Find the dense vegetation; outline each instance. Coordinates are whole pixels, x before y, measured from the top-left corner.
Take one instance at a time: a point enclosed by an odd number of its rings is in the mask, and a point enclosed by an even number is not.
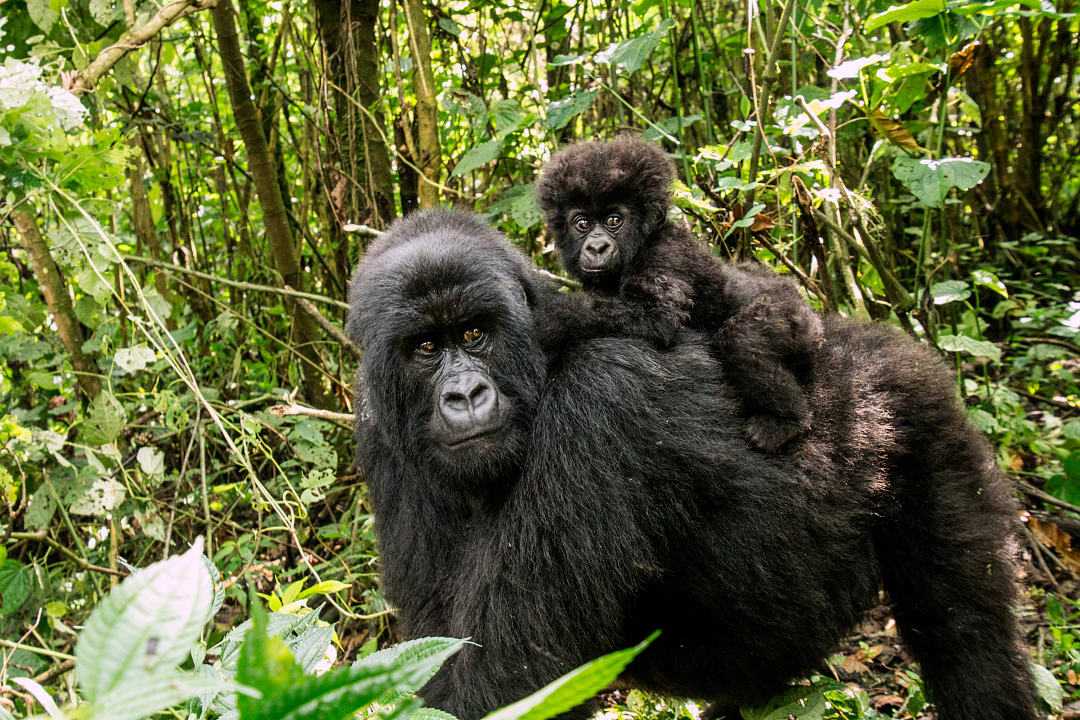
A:
[[[377,560],[362,479],[351,471],[350,382],[358,351],[340,333],[347,279],[369,240],[396,217],[420,207],[449,204],[481,210],[546,270],[558,271],[532,192],[539,165],[562,143],[634,130],[663,144],[679,162],[678,208],[721,257],[755,258],[796,277],[819,308],[897,324],[950,357],[972,420],[991,437],[1025,507],[1022,541],[1028,582],[1024,616],[1045,702],[1066,718],[1080,713],[1080,287],[1080,21],[1072,0],[918,0],[890,7],[887,0],[640,0],[636,3],[499,0],[495,2],[174,0],[0,0],[0,631],[0,717],[37,712],[46,693],[62,704],[96,699],[85,661],[74,674],[77,630],[123,577],[203,541],[213,569],[215,596],[189,599],[203,614],[169,645],[168,658],[191,669],[242,651],[234,631],[249,614],[249,588],[264,594],[271,634],[283,636],[298,659],[273,671],[302,674],[323,658],[351,663],[393,640],[392,618],[376,587]],[[753,718],[918,717],[925,705],[917,669],[906,661],[883,611],[815,676],[770,708],[743,711]],[[639,717],[683,717],[695,707],[635,694],[611,696],[612,712]],[[248,686],[275,688],[256,668],[281,649],[253,634]],[[221,691],[186,678],[187,697]],[[231,709],[194,701],[195,718]]]

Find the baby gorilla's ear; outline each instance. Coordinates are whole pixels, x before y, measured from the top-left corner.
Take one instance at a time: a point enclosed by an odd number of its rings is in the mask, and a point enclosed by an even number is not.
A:
[[[643,202],[642,207],[641,233],[643,237],[649,237],[659,230],[666,223],[669,206],[664,202]]]

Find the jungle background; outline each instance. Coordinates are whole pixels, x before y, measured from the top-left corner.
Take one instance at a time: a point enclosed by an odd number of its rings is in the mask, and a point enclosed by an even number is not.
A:
[[[448,2],[351,0],[0,0],[0,526],[0,718],[48,710],[43,694],[69,706],[92,697],[82,669],[76,690],[76,639],[91,610],[132,571],[188,549],[201,535],[219,593],[207,628],[194,634],[189,667],[229,653],[222,640],[248,616],[248,588],[256,587],[275,617],[308,624],[275,628],[291,640],[318,628],[316,658],[341,666],[394,641],[392,617],[377,588],[378,559],[363,480],[351,470],[350,385],[360,352],[342,334],[347,281],[366,245],[394,219],[424,206],[451,205],[481,211],[548,272],[560,271],[531,192],[540,165],[561,144],[634,131],[663,144],[678,162],[677,208],[720,258],[756,258],[797,279],[816,308],[899,325],[948,357],[972,420],[989,436],[1023,506],[1024,621],[1046,710],[1056,717],[1080,717],[1080,310],[1080,23],[1073,0],[919,0],[890,7],[888,0],[509,0]],[[798,683],[799,702],[743,713],[756,718],[910,718],[928,715],[922,684],[883,605],[817,673]],[[607,695],[609,717],[691,718],[697,705],[634,693]],[[161,716],[215,717],[230,710],[187,702]]]

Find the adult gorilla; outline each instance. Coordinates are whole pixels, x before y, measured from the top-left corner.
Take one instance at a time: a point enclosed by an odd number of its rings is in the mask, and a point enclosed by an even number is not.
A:
[[[410,635],[470,636],[477,644],[453,659],[422,692],[428,703],[470,720],[526,694],[590,658],[638,642],[656,627],[664,633],[623,677],[632,686],[731,704],[761,702],[789,678],[811,669],[875,601],[882,579],[944,720],[1029,720],[1035,717],[1030,676],[1011,608],[1016,588],[1006,540],[1014,520],[1012,503],[984,442],[965,420],[948,374],[933,354],[884,327],[829,321],[813,399],[816,428],[791,456],[766,455],[747,447],[735,397],[702,343],[688,331],[673,350],[661,353],[639,340],[604,338],[566,348],[545,367],[532,326],[533,312],[564,312],[573,299],[553,294],[498,234],[471,216],[436,210],[402,220],[374,244],[352,280],[349,331],[365,348],[358,402],[359,463],[370,485],[382,557],[384,588]]]

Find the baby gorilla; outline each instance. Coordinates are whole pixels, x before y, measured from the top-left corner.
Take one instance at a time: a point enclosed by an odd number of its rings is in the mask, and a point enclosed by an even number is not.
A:
[[[541,334],[548,349],[584,339],[608,335],[640,337],[667,348],[681,327],[707,332],[726,375],[749,417],[748,439],[764,450],[775,451],[810,428],[811,412],[804,388],[812,378],[812,356],[822,337],[822,322],[804,302],[793,282],[760,266],[722,263],[694,238],[683,223],[668,219],[675,168],[661,148],[631,136],[610,141],[581,143],[562,150],[545,166],[538,183],[538,199],[567,270],[591,293],[593,300],[584,313],[578,304],[573,311],[548,314]]]

